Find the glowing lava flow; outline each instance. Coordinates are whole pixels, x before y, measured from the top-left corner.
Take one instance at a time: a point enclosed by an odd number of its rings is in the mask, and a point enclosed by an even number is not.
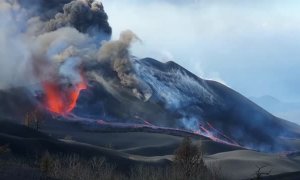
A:
[[[198,135],[204,136],[216,142],[217,142],[229,145],[240,147],[239,143],[238,143],[230,138],[220,131],[212,126],[210,123],[206,122],[204,122],[203,125],[199,125],[199,130],[193,131],[191,132]],[[152,124],[148,121],[138,116],[135,116],[136,119],[140,120],[145,124],[143,125],[149,127],[154,128],[158,128],[168,130],[172,130],[185,131],[185,130],[173,128],[159,127]],[[103,123],[103,121],[100,123],[99,124]]]
[[[112,122],[108,122],[110,121],[92,119],[79,117],[71,113],[67,118],[70,120],[77,121],[94,122],[98,125],[119,128],[133,128],[137,129],[142,128],[151,128],[149,129],[165,132],[171,132],[169,131],[186,134],[190,134],[207,137],[208,138],[216,142],[229,145],[232,146],[238,147],[242,147],[239,143],[235,141],[223,133],[219,130],[213,127],[210,123],[206,122],[204,122],[200,125],[199,126],[199,130],[195,131],[194,131],[183,129],[169,127],[165,127],[157,126],[142,118],[138,116],[134,116],[134,118],[140,121],[140,123],[134,123]]]
[[[43,88],[45,93],[45,104],[48,110],[54,113],[60,114],[61,115],[65,115],[69,113],[75,108],[77,100],[80,94],[81,90],[83,90],[87,88],[85,83],[81,82],[70,87],[62,89],[58,84],[50,82],[47,82],[43,84]]]
[[[193,132],[200,135],[202,135],[211,139],[216,142],[220,142],[221,143],[240,147],[240,145],[238,143],[227,136],[220,131],[213,127],[210,123],[207,122],[202,125],[199,126],[199,130]]]
[[[143,124],[127,123],[123,123],[109,122],[102,120],[98,120],[95,122],[99,125],[108,125],[116,127],[125,127],[138,128],[142,128],[146,127],[158,130],[167,131],[172,130],[170,131],[175,131],[189,133],[196,135],[204,136],[216,142],[229,145],[231,146],[240,147],[242,146],[237,142],[227,136],[219,130],[215,128],[209,123],[207,122],[203,123],[203,125],[199,126],[199,130],[195,131],[193,131],[182,129],[166,127],[162,127],[154,125],[149,122],[138,116],[135,116],[136,119],[140,120],[144,123]]]

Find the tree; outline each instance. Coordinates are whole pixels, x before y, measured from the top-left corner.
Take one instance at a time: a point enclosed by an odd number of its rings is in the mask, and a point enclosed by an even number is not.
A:
[[[269,176],[271,174],[272,170],[273,169],[271,169],[267,171],[262,171],[268,167],[268,165],[260,165],[262,166],[257,166],[256,165],[257,169],[254,176],[256,177],[252,178],[252,180],[259,180],[266,176]]]
[[[38,131],[39,131],[41,123],[41,121],[39,117],[38,112],[37,110],[33,110],[35,111],[26,114],[24,120],[24,125],[28,127],[32,128]]]
[[[40,169],[43,173],[47,174],[48,173],[53,169],[54,161],[52,157],[51,156],[47,150],[42,157],[40,161]]]
[[[185,137],[187,138],[184,138],[181,144],[175,152],[174,159],[174,167],[176,172],[181,173],[182,178],[185,179],[196,179],[200,178],[202,179],[211,173],[205,165],[203,158],[203,154],[200,150],[200,148],[196,145],[194,145],[189,137]]]
[[[6,145],[1,145],[0,148],[0,155],[8,153],[11,151],[8,144],[4,144]]]

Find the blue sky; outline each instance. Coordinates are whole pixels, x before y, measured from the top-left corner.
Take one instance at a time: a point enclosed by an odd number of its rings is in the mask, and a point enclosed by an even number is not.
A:
[[[132,0],[102,0],[109,16],[114,38],[117,38],[121,31],[129,29],[135,32],[143,42],[135,44],[132,49],[133,54],[142,57],[153,57],[162,61],[173,60],[194,73],[204,78],[217,80],[238,91],[247,97],[254,96],[272,95],[284,101],[300,101],[300,10],[300,1],[267,1],[262,0],[246,1],[240,0],[222,1],[212,0],[170,1],[146,0],[142,1]]]

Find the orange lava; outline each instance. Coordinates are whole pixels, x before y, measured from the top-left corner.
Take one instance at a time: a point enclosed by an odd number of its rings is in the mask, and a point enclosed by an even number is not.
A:
[[[51,82],[47,82],[43,84],[43,88],[45,93],[45,104],[48,110],[54,113],[56,113],[61,115],[65,115],[71,112],[76,106],[77,100],[80,94],[81,90],[83,90],[87,88],[85,83],[83,82],[79,83],[68,88],[62,90],[60,86],[55,83]]]

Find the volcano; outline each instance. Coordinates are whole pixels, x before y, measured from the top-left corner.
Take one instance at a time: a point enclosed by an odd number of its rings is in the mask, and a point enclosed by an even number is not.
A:
[[[137,124],[150,124],[154,126],[176,128],[190,131],[211,137],[216,136],[248,148],[264,151],[279,151],[288,148],[280,143],[282,138],[286,138],[299,137],[300,127],[294,124],[276,117],[266,111],[237,92],[218,82],[201,79],[179,65],[173,62],[162,63],[156,60],[149,58],[138,60],[136,59],[132,60],[134,70],[134,75],[141,83],[140,87],[125,87],[117,79],[111,79],[110,76],[103,76],[102,80],[91,81],[87,90],[82,92],[79,98],[77,106],[74,111],[75,114],[89,118],[103,119],[109,122],[119,122]],[[99,74],[109,74],[106,69],[99,68],[95,72]],[[110,86],[105,82],[111,82]]]
[[[6,63],[19,62],[19,57],[26,59],[29,67],[19,70],[21,74],[16,82],[12,79],[13,88],[0,91],[0,116],[10,119],[22,119],[33,112],[38,112],[48,119],[61,119],[67,121],[78,121],[84,124],[88,123],[95,128],[106,126],[127,129],[138,128],[165,131],[176,131],[203,136],[216,142],[246,148],[269,152],[278,151],[294,150],[293,146],[283,143],[286,138],[300,138],[300,127],[287,121],[276,117],[266,111],[237,92],[218,82],[205,80],[198,77],[174,62],[163,63],[151,58],[138,58],[132,55],[130,51],[131,44],[139,39],[132,31],[128,30],[121,33],[118,40],[111,40],[112,30],[109,24],[107,15],[101,2],[96,0],[62,0],[44,1],[31,0],[17,2],[19,10],[9,1],[5,1],[4,6],[9,8],[3,12],[3,20],[9,18],[8,24],[14,24],[14,29],[22,29],[16,35],[5,29],[3,37],[10,37],[6,40],[22,50],[10,52],[10,48],[2,51],[10,55],[20,51],[13,61],[5,56]],[[24,27],[14,15],[15,13],[24,18]],[[26,77],[34,84],[26,84]],[[19,15],[19,11],[26,12]],[[36,8],[31,6],[37,4]]]
[[[38,99],[35,92],[28,92],[27,88],[22,88],[1,92],[1,112],[7,117],[19,116],[34,109],[38,108],[44,113],[53,114],[57,117],[61,116],[65,121],[74,120],[92,124],[96,126],[124,127],[129,130],[133,127],[158,129],[162,131],[173,130],[188,132],[205,136],[217,142],[268,152],[273,151],[279,151],[294,150],[289,146],[281,142],[286,138],[295,138],[300,136],[300,128],[296,125],[276,117],[266,111],[237,92],[218,82],[201,79],[179,65],[173,62],[162,63],[151,58],[139,59],[132,57],[131,61],[132,67],[131,74],[139,83],[134,86],[124,86],[116,73],[105,67],[96,65],[85,67],[87,72],[93,70],[93,78],[87,75],[87,84],[77,85],[74,91],[67,91],[64,99],[56,87],[49,86],[45,94],[48,102],[53,102],[52,106]],[[22,106],[27,107],[26,110],[19,110]],[[64,100],[67,96],[68,101]]]
[[[259,179],[264,176],[268,179],[277,179],[283,177],[299,179],[300,173],[300,126],[275,116],[231,88],[216,81],[202,79],[180,65],[173,61],[165,62],[151,58],[136,57],[131,51],[132,44],[140,42],[147,37],[140,37],[131,30],[121,31],[119,38],[114,37],[110,22],[119,18],[110,19],[101,0],[0,0],[0,41],[2,45],[0,52],[1,61],[0,104],[0,179],[90,179],[133,179],[170,179],[237,179]],[[160,1],[155,2],[161,8],[178,5],[189,11],[196,4],[202,7],[202,3],[166,0],[161,6]],[[121,9],[127,8],[126,3],[117,9],[117,13],[125,19],[122,23],[132,21]],[[186,18],[179,13],[174,20],[177,29],[178,24],[184,24]],[[183,43],[177,43],[177,49],[190,46],[190,40]],[[151,18],[156,10],[148,3],[152,7],[145,9]],[[143,27],[154,26],[142,17],[138,23],[147,22]],[[189,33],[189,26],[185,27],[180,34]],[[161,32],[155,31],[154,35],[166,33],[165,29]],[[145,13],[136,8],[135,13]],[[191,52],[183,56],[188,58]],[[207,19],[210,14],[200,19]],[[212,26],[217,29],[222,26]],[[177,175],[183,173],[183,178]],[[31,178],[27,175],[37,176]],[[140,3],[139,8],[145,3]],[[215,38],[210,43],[214,44]],[[159,42],[159,46],[165,43]]]

